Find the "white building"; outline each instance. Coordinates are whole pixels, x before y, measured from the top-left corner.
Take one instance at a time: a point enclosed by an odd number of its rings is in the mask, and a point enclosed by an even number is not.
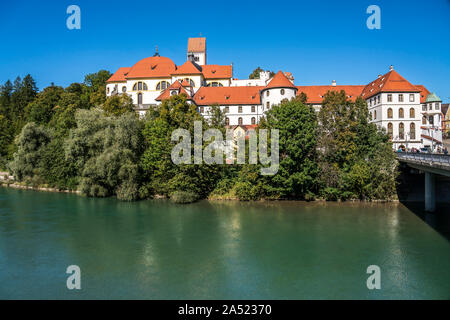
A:
[[[290,99],[303,93],[307,94],[307,103],[312,105],[317,111],[321,108],[323,97],[329,91],[345,91],[349,99],[353,101],[359,96],[366,100],[372,122],[385,129],[390,136],[396,149],[400,147],[411,148],[429,147],[434,149],[442,143],[442,131],[438,128],[441,121],[441,101],[435,94],[431,94],[423,85],[413,85],[394,70],[392,66],[388,72],[366,85],[337,85],[334,79],[331,85],[313,86],[295,86],[293,75],[279,71],[272,79],[269,72],[264,71],[260,73],[260,79],[233,79],[233,65],[207,65],[206,42],[205,38],[190,38],[188,42],[187,61],[178,67],[170,58],[162,57],[157,53],[153,56],[138,61],[134,66],[127,68],[119,68],[107,82],[106,95],[111,95],[125,93],[131,96],[138,112],[143,115],[149,107],[157,105],[174,94],[185,93],[190,102],[195,104],[202,115],[208,117],[209,108],[213,105],[219,105],[227,115],[226,122],[229,126],[244,125],[256,125],[263,114],[274,105],[278,104],[284,99]]]

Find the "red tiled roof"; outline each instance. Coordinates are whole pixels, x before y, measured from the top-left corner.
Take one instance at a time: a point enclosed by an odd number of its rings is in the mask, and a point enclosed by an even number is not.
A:
[[[358,96],[360,96],[365,86],[363,85],[339,85],[335,86],[329,85],[325,85],[321,86],[297,86],[298,89],[297,94],[298,97],[303,91],[307,96],[307,103],[322,103],[323,98],[325,94],[329,91],[335,91],[339,92],[343,89],[346,93],[346,94],[351,101],[355,101]]]
[[[126,80],[126,78],[125,77],[131,68],[129,67],[121,67],[106,81],[109,82],[125,82]]]
[[[206,38],[202,37],[198,38],[189,38],[188,41],[188,52],[205,52],[206,50]]]
[[[172,73],[176,70],[176,66],[172,60],[166,57],[157,57],[149,57],[141,60],[131,67],[126,78],[155,78],[170,77]]]
[[[174,72],[171,73],[174,75],[179,75],[198,74],[202,74],[201,69],[200,71],[201,68],[196,66],[191,62],[188,60],[182,65],[178,67],[177,68]]]
[[[294,85],[286,76],[282,71],[278,71],[278,72],[270,81],[267,85],[266,88],[296,88]]]
[[[427,97],[430,93],[426,88],[425,86],[421,85],[415,85],[415,87],[417,87],[420,91],[420,101],[421,103],[425,103]]]
[[[178,80],[177,80],[169,86],[170,87],[166,89],[154,100],[159,101],[169,99],[171,94],[170,95],[171,90],[177,90],[177,94],[181,94],[183,93],[187,95],[189,101],[191,99],[191,95],[187,92],[181,82]]]
[[[228,79],[232,77],[233,69],[231,65],[203,65],[202,68],[203,74],[205,79]]]
[[[420,90],[409,82],[394,70],[392,70],[368,84],[364,89],[361,96],[365,99],[367,99],[381,92],[419,92]]]
[[[201,87],[194,96],[194,100],[196,104],[200,106],[205,105],[219,104],[220,105],[238,105],[242,104],[255,105],[260,105],[260,90],[264,88],[260,86],[244,86],[242,87]]]

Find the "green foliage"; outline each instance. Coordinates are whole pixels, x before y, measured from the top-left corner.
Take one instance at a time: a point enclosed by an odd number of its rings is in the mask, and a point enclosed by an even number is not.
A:
[[[132,100],[132,99],[129,95],[125,94],[119,94],[121,95],[116,95],[108,97],[106,99],[102,106],[102,109],[109,115],[119,116],[125,113],[132,112],[134,112],[134,106]]]
[[[69,137],[66,141],[66,156],[77,168],[80,178],[80,191],[85,195],[103,197],[115,195],[122,200],[134,200],[138,198],[139,183],[138,176],[139,171],[137,161],[141,153],[142,142],[141,133],[141,124],[134,113],[127,113],[117,117],[106,116],[101,109],[96,108],[89,110],[78,110],[75,115],[77,127],[71,130]]]
[[[170,196],[170,200],[175,203],[181,204],[185,204],[194,202],[198,200],[198,195],[192,192],[180,191],[174,191]]]

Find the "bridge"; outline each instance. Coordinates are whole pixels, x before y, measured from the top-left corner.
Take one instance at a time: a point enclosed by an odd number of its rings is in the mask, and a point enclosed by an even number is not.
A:
[[[425,210],[431,212],[435,211],[436,204],[435,191],[435,175],[437,174],[450,177],[450,155],[420,153],[413,153],[399,152],[397,156],[398,161],[405,163],[409,166],[424,172],[425,174]]]

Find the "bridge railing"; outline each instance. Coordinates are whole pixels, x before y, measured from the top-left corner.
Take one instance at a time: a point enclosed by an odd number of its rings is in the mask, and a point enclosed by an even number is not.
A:
[[[401,159],[414,161],[427,164],[429,165],[438,164],[450,167],[450,155],[436,154],[418,153],[404,152],[400,152],[396,154],[398,158]]]

